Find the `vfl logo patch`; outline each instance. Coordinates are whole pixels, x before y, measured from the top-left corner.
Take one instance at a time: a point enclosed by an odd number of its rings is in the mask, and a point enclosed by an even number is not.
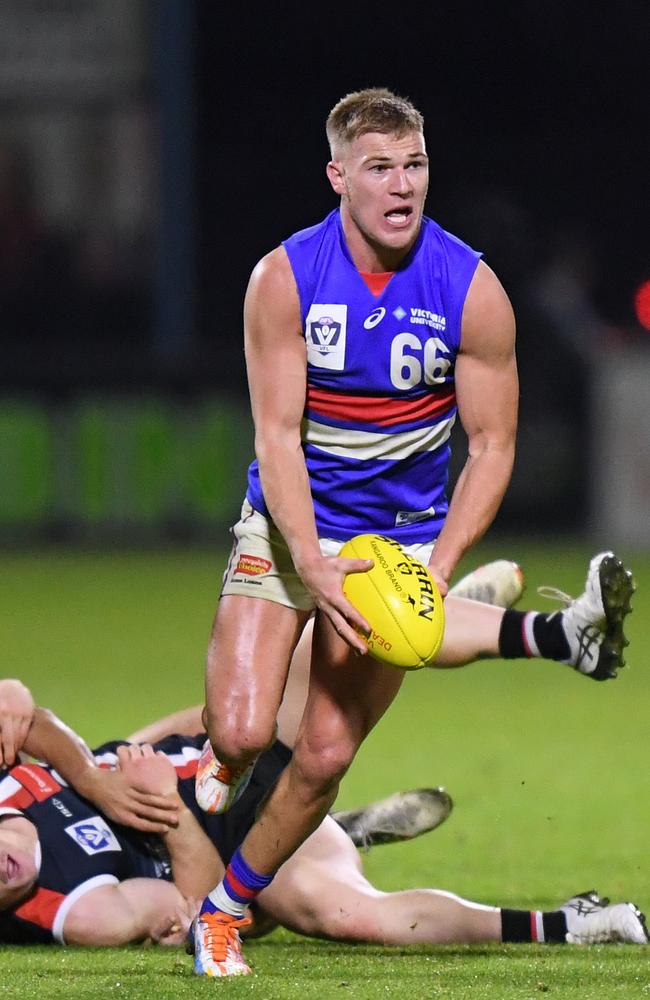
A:
[[[336,347],[341,331],[341,326],[329,317],[321,317],[316,323],[312,322],[310,333],[312,345],[316,351],[322,354],[328,353]]]
[[[308,363],[316,367],[325,368],[332,370],[344,370],[347,318],[347,304],[315,304],[311,305],[306,321],[305,337],[307,348]]]
[[[239,573],[250,576],[262,575],[270,571],[272,567],[272,563],[264,558],[251,555],[243,554],[240,557],[234,572],[235,575]]]
[[[87,855],[113,851],[121,851],[120,845],[116,838],[103,819],[97,815],[75,823],[65,828],[65,832],[78,844]]]
[[[369,330],[372,329],[379,324],[386,314],[386,309],[383,307],[378,307],[366,318],[363,325],[365,329]]]

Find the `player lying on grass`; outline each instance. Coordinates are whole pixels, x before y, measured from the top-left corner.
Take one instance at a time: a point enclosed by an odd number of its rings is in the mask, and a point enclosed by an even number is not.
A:
[[[133,741],[157,740],[153,747],[107,744],[91,755],[80,739],[43,709],[34,711],[30,695],[18,682],[0,683],[0,720],[14,742],[2,744],[6,762],[22,743],[26,751],[54,765],[19,764],[0,774],[0,939],[6,942],[61,942],[92,945],[116,945],[149,939],[178,944],[188,932],[196,904],[222,870],[288,758],[304,703],[305,678],[299,662],[290,677],[278,723],[280,740],[258,760],[249,787],[226,815],[206,815],[196,806],[193,781],[204,735],[199,707],[188,709],[133,735]],[[594,892],[578,894],[550,913],[482,906],[438,890],[420,889],[384,894],[368,883],[352,839],[328,816],[258,898],[251,932],[260,933],[279,923],[299,933],[342,940],[400,944],[504,941],[647,942],[645,919],[633,903],[610,905]],[[430,827],[444,818],[450,804],[434,792],[427,804],[439,810]],[[372,842],[373,809],[362,814],[361,827]],[[191,736],[167,736],[175,729]]]

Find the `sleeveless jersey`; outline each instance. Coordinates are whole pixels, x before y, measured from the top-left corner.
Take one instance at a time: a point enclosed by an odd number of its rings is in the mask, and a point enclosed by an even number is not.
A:
[[[417,242],[379,296],[373,295],[352,261],[344,237],[338,209],[320,224],[297,233],[283,243],[296,279],[307,351],[307,387],[302,440],[319,536],[343,540],[364,532],[382,532],[407,545],[436,539],[446,516],[449,440],[456,413],[454,374],[464,302],[480,255],[425,216]],[[249,467],[247,498],[255,509],[267,514],[256,460]]]
[[[64,943],[64,923],[71,906],[86,893],[98,887],[137,877],[172,880],[170,857],[161,838],[124,827],[105,818],[94,805],[80,796],[51,768],[42,764],[31,763],[0,770],[0,815],[23,815],[35,824],[39,835],[41,862],[37,884],[28,898],[13,909],[0,912],[0,943]],[[278,741],[259,758],[247,790],[228,812],[219,816],[209,816],[200,809],[195,799],[194,782],[199,757],[206,737],[204,733],[197,736],[171,736],[155,744],[155,748],[164,751],[176,768],[179,793],[214,844],[226,864],[252,824],[260,803],[290,758],[290,751]],[[116,748],[126,741],[113,741],[93,751],[99,767],[114,767],[117,761]]]

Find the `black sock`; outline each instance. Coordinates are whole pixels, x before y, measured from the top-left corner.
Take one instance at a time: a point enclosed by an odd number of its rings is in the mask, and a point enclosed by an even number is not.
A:
[[[501,623],[499,638],[499,653],[502,658],[520,658],[528,656],[523,639],[523,623],[526,613],[512,609],[507,609],[504,613]]]
[[[524,612],[511,609],[506,609],[501,624],[499,638],[499,653],[504,658],[517,658],[537,656],[558,661],[567,661],[571,654],[569,644],[564,630],[562,614],[557,612],[548,615],[535,612]]]
[[[508,942],[527,943],[532,942],[561,943],[565,942],[567,929],[565,914],[561,911],[544,912],[536,911],[527,911],[501,908],[502,935],[502,942]]]

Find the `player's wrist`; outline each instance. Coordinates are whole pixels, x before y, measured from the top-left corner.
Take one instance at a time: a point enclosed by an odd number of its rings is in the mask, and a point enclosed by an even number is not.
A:
[[[96,799],[101,797],[102,781],[102,770],[89,760],[83,764],[75,775],[74,786],[78,793],[83,797],[96,803]]]
[[[310,578],[314,573],[318,571],[318,567],[322,564],[325,558],[321,553],[320,548],[315,548],[317,549],[296,555],[293,560],[296,570],[303,581]]]

